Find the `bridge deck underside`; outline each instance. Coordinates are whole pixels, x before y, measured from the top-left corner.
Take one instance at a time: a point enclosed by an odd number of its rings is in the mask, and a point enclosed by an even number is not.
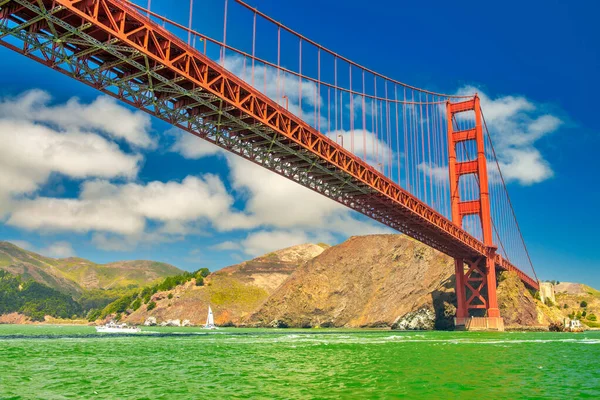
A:
[[[406,234],[452,257],[474,259],[488,253],[482,243],[416,198],[360,159],[315,130],[246,83],[119,0],[0,0],[0,43],[37,61],[243,157]],[[515,271],[529,287],[537,288],[537,282],[496,254],[497,268]]]

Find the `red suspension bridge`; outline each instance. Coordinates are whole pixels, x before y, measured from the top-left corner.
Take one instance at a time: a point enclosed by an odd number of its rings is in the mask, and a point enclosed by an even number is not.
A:
[[[299,34],[239,0],[223,0],[218,9],[200,0],[190,0],[186,21],[177,22],[152,11],[151,1],[101,0],[0,0],[0,44],[24,55],[313,190],[412,237],[456,259],[457,325],[479,324],[490,329],[503,329],[496,298],[496,270],[514,271],[529,288],[538,289],[538,282],[514,213],[477,94],[448,95],[416,88],[382,75],[344,57]]]

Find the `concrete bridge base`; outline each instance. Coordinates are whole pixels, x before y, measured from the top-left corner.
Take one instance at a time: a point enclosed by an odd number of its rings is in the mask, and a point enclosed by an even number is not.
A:
[[[478,331],[504,331],[504,322],[502,317],[471,317],[467,318],[454,318],[455,326],[455,330]]]

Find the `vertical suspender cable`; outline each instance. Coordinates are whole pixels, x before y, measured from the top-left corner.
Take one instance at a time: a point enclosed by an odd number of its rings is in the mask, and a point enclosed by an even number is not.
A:
[[[192,25],[193,6],[193,0],[190,0],[189,14],[189,18],[188,27],[189,28],[188,33],[188,40],[187,42],[189,46],[191,43]]]
[[[299,93],[298,91],[299,96],[298,100],[299,108],[299,115],[302,119],[303,114],[302,103],[302,83],[303,85],[302,76],[302,38],[300,38],[299,43]]]
[[[363,139],[363,160],[367,160],[367,153],[366,130],[366,107],[365,100],[365,71],[363,68],[362,73],[362,127],[363,133],[362,131]]]
[[[225,60],[225,54],[226,50],[225,46],[226,44],[227,30],[227,22],[228,4],[228,0],[225,0],[224,9],[224,13],[223,34],[223,45],[221,53],[221,65],[224,66]]]
[[[255,67],[255,62],[256,40],[256,26],[257,16],[256,12],[254,12],[253,17],[253,24],[252,45],[252,65],[251,69],[252,74],[251,81],[252,86],[255,87],[255,73],[254,75]]]
[[[350,111],[350,122],[351,140],[351,144],[350,148],[352,153],[354,154],[354,108],[352,88],[352,66],[353,65],[349,64],[349,83]]]
[[[396,146],[397,178],[397,182],[400,187],[401,185],[400,172],[400,150],[399,127],[399,118],[398,101],[397,84],[394,84],[395,102],[395,114],[396,136]]]

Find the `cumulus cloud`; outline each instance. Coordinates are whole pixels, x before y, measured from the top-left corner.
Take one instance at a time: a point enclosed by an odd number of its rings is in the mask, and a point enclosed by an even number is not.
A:
[[[70,243],[65,241],[58,241],[60,242],[55,242],[44,248],[39,251],[41,254],[56,258],[63,258],[72,257],[76,255],[75,251]]]
[[[122,139],[135,146],[143,148],[149,148],[154,146],[154,142],[149,135],[148,131],[150,127],[150,116],[140,111],[132,111],[120,105],[113,98],[102,95],[89,104],[82,104],[78,98],[72,98],[63,104],[51,105],[51,95],[41,90],[31,90],[15,98],[6,98],[0,102],[0,118],[14,120],[35,122],[47,124],[59,130],[74,131],[93,131],[102,133],[116,139]]]
[[[212,250],[223,251],[232,251],[241,249],[239,244],[232,241],[225,241],[211,246],[208,248]]]
[[[0,140],[3,144],[0,162],[0,218],[9,212],[16,200],[24,195],[31,195],[47,182],[52,173],[76,179],[97,178],[121,178],[130,179],[137,175],[142,156],[123,152],[117,144],[97,133],[78,129],[83,127],[73,126],[69,123],[59,123],[62,115],[69,114],[59,105],[57,110],[40,101],[46,95],[40,91],[27,92],[19,97],[0,100]],[[95,111],[90,105],[86,110],[92,115]],[[52,123],[42,123],[38,121],[50,122],[52,118],[56,120]]]
[[[30,242],[22,240],[12,240],[7,240],[7,242],[9,242],[23,249],[31,251],[35,251],[35,246],[33,246]]]
[[[40,197],[20,202],[15,208],[7,220],[8,225],[30,230],[53,231],[95,232],[94,241],[100,247],[114,250],[127,248],[140,241],[149,242],[167,241],[194,231],[198,227],[193,223],[204,220],[216,220],[227,216],[233,201],[219,178],[213,175],[208,174],[201,177],[188,176],[181,182],[172,181],[165,183],[156,181],[145,184],[129,183],[117,185],[104,180],[87,181],[83,183],[81,192],[78,198],[48,198]],[[159,228],[149,231],[145,230],[150,222],[157,224]],[[129,242],[121,240],[118,235],[129,238]]]
[[[170,135],[175,137],[175,141],[171,147],[171,151],[178,153],[188,159],[198,159],[200,158],[218,154],[222,152],[221,148],[205,140],[199,138],[194,135],[182,130],[177,127],[166,132]]]
[[[496,148],[496,152],[501,169],[507,181],[517,182],[523,185],[530,185],[541,182],[553,176],[553,170],[537,146],[539,140],[558,130],[564,124],[560,118],[545,111],[544,107],[529,100],[522,96],[505,96],[492,98],[474,87],[469,86],[458,90],[460,94],[479,92],[482,110]]]

